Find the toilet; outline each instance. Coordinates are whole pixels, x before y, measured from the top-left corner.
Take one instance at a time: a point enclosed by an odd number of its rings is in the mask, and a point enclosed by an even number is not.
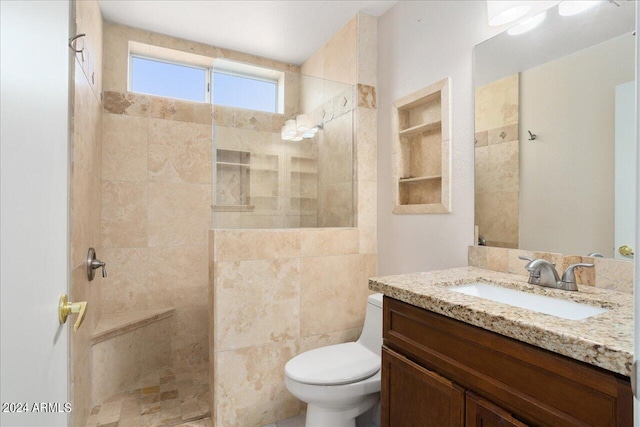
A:
[[[357,417],[373,408],[379,401],[381,376],[382,316],[382,294],[375,294],[368,297],[364,327],[358,341],[318,348],[298,355],[290,360],[285,367],[285,383],[288,390],[298,399],[307,403],[306,427],[355,427]]]

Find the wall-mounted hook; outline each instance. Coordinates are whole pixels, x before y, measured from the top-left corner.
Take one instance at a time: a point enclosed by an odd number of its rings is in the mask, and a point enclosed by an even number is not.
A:
[[[528,132],[530,136],[529,141],[532,141],[537,139],[537,135],[532,133],[533,132],[529,131]]]
[[[78,50],[75,46],[75,41],[80,38],[86,36],[86,34],[85,33],[81,33],[69,39],[69,41],[68,45],[71,50],[76,53],[80,53],[81,55],[82,62],[84,62],[84,46],[82,49]]]

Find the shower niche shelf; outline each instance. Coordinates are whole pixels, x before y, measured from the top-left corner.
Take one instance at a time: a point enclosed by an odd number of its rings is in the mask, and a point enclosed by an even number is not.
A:
[[[317,158],[300,156],[288,156],[289,178],[289,214],[308,215],[316,215],[318,204],[317,200],[318,182],[318,169]]]
[[[447,78],[398,100],[393,104],[394,152],[395,171],[394,178],[394,214],[449,213],[451,204],[450,177],[450,79]]]
[[[250,187],[251,153],[243,151],[217,149],[216,152],[216,201],[211,207],[213,212],[250,212],[254,210],[255,206],[250,203]]]

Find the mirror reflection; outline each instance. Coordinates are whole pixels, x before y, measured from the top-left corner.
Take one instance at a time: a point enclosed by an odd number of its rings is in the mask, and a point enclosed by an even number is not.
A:
[[[598,6],[570,16],[562,16],[558,5],[533,18],[530,22],[505,32],[477,46],[474,51],[475,111],[475,218],[479,243],[491,246],[557,252],[565,254],[588,255],[632,259],[621,247],[633,248],[635,208],[635,69],[634,2],[598,2]]]

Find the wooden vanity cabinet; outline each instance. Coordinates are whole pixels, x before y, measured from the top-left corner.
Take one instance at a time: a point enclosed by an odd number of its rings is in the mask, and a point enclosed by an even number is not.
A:
[[[382,426],[390,427],[498,426],[502,427],[547,426],[612,426],[631,427],[633,422],[631,385],[628,378],[450,318],[386,297],[384,303],[381,401],[382,409]]]

